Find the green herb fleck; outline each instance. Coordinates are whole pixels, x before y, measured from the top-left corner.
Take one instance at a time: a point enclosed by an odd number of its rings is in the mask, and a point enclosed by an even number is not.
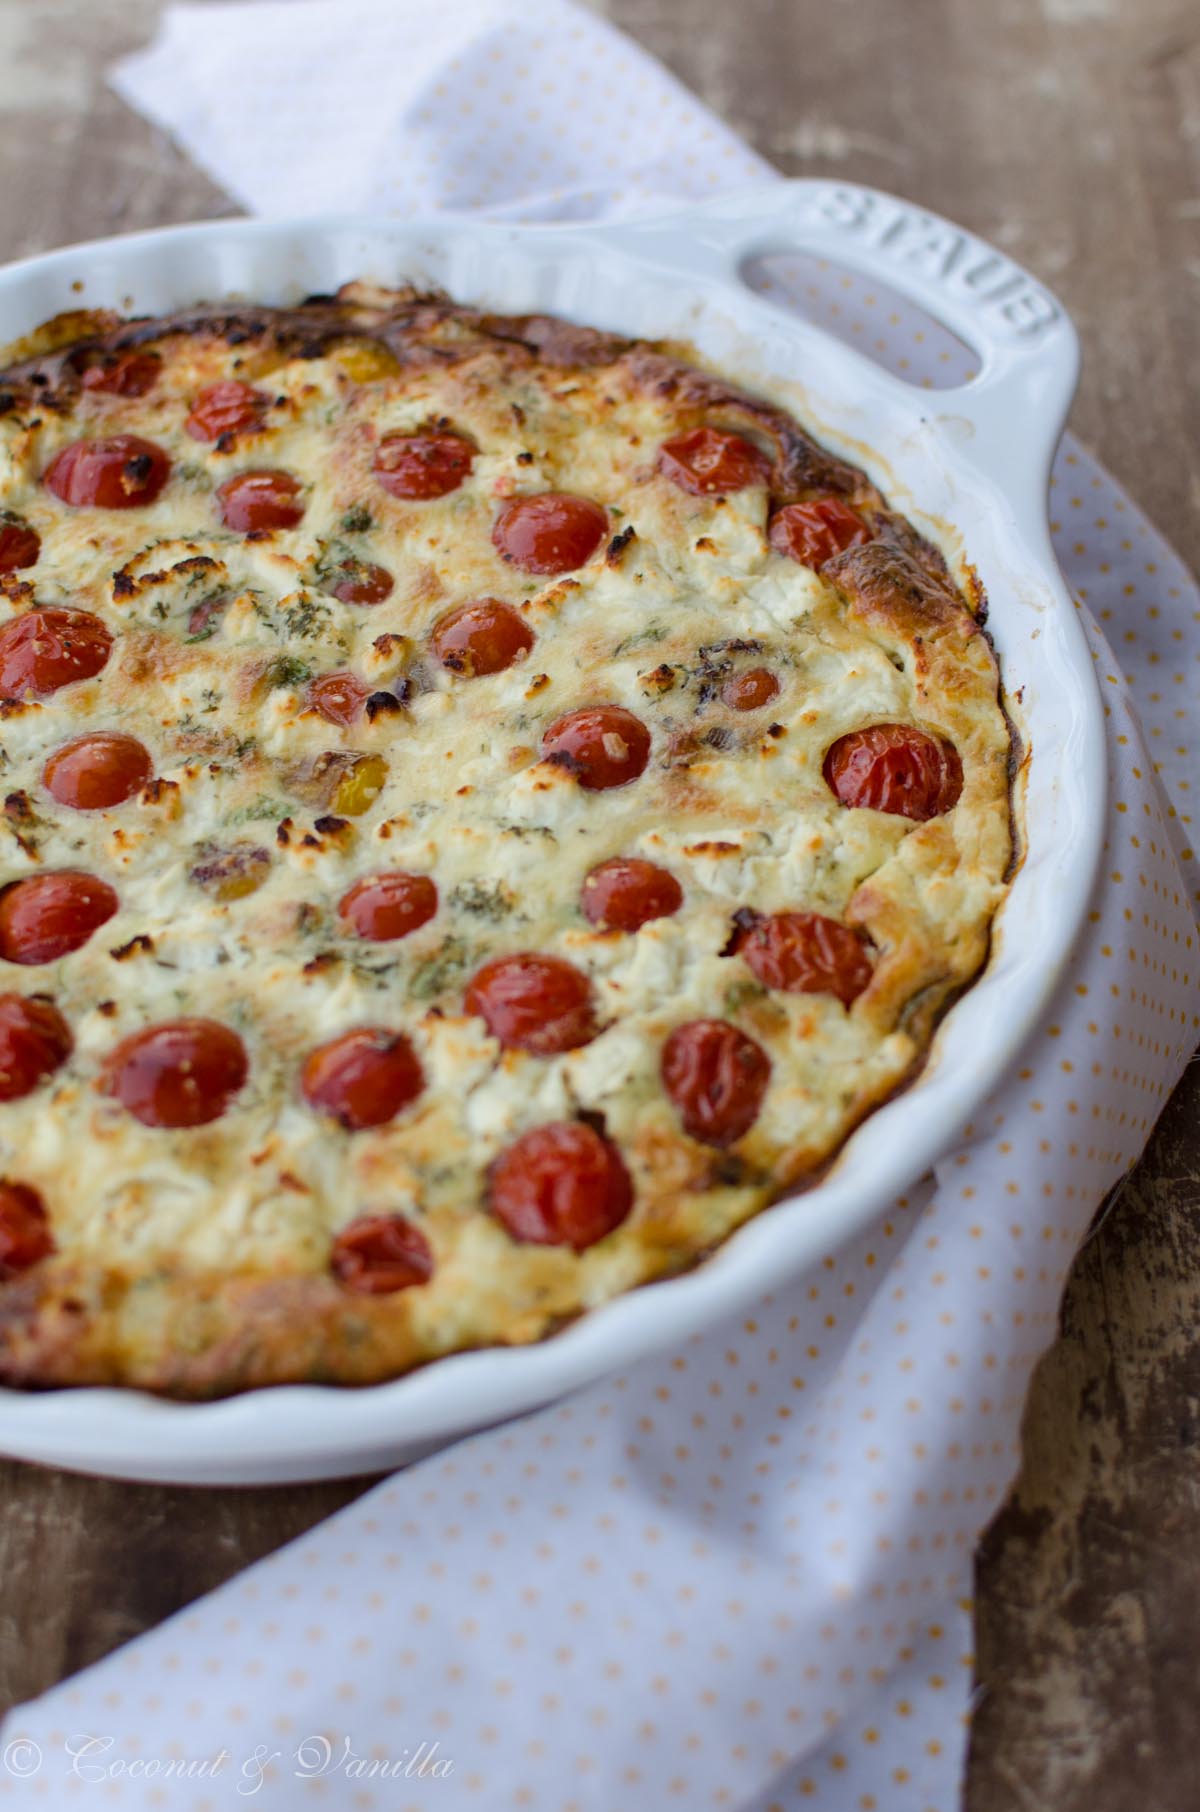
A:
[[[372,514],[363,504],[357,504],[346,511],[341,519],[340,526],[343,532],[350,534],[359,534],[368,532],[374,526]]]
[[[192,462],[181,462],[175,466],[175,476],[186,484],[198,490],[210,492],[213,488],[213,478],[210,472],[200,464]]]
[[[394,975],[399,965],[396,959],[367,958],[360,955],[352,955],[349,959],[349,966],[356,977],[378,984]]]
[[[659,643],[665,639],[667,634],[666,628],[658,623],[653,623],[625,638],[613,648],[613,657],[617,658],[626,653],[641,648]]]
[[[726,1014],[733,1014],[745,1006],[764,998],[767,991],[759,982],[747,978],[731,984],[724,994],[724,1006]]]
[[[282,612],[283,622],[289,635],[302,639],[318,633],[326,627],[330,618],[329,608],[321,599],[305,594]]]
[[[488,883],[478,879],[456,885],[450,893],[450,903],[467,913],[495,921],[507,916],[513,909],[514,901],[507,889],[499,882]]]
[[[409,985],[409,994],[415,1001],[430,1000],[454,987],[462,978],[470,963],[471,949],[463,939],[451,934],[435,952],[415,967]]]
[[[289,815],[292,808],[288,800],[261,794],[258,798],[228,814],[224,821],[228,825],[233,826],[261,820],[280,820]]]
[[[266,680],[269,687],[273,689],[296,687],[308,681],[312,676],[312,669],[306,661],[289,654],[281,654],[272,661],[266,671]]]

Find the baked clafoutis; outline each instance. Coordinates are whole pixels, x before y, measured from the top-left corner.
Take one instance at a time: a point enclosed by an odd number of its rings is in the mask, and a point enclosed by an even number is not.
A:
[[[0,1179],[0,1382],[28,1386],[113,1382],[191,1398],[298,1380],[365,1385],[460,1349],[534,1341],[627,1289],[693,1265],[781,1192],[820,1177],[858,1121],[916,1073],[944,1009],[981,969],[1012,864],[1012,739],[980,600],[860,471],[821,447],[785,409],[700,366],[686,348],[631,340],[546,317],[498,317],[434,296],[357,284],[289,309],[201,306],[170,318],[60,317],[11,354],[0,379]]]

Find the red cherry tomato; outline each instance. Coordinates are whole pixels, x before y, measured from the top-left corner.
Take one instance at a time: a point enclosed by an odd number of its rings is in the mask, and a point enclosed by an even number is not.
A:
[[[556,1055],[588,1043],[597,1032],[591,986],[587,976],[564,959],[532,953],[519,953],[493,960],[477,971],[465,994],[465,1011],[482,1016],[489,1030],[505,1049],[519,1049],[541,1057]]]
[[[374,1026],[350,1031],[314,1050],[305,1061],[301,1074],[301,1090],[309,1106],[337,1120],[346,1130],[355,1131],[380,1126],[390,1121],[422,1093],[425,1078],[410,1040],[402,1033]]]
[[[216,492],[222,522],[227,528],[245,534],[294,528],[303,518],[306,506],[300,496],[301,484],[293,475],[280,470],[265,469],[239,473],[224,482]]]
[[[542,756],[568,770],[584,790],[606,790],[631,783],[641,775],[647,765],[651,743],[650,731],[633,713],[620,706],[604,705],[577,709],[563,715],[547,728],[541,742]]]
[[[791,992],[834,993],[847,1007],[871,981],[872,967],[863,945],[854,932],[834,919],[808,912],[783,912],[759,919],[738,941],[737,948],[759,981],[769,988]]]
[[[106,1061],[103,1087],[144,1125],[156,1128],[181,1129],[207,1125],[221,1116],[248,1079],[248,1061],[244,1046],[238,1034],[222,1023],[203,1018],[186,1018],[151,1026],[124,1039]]]
[[[499,513],[492,530],[493,543],[502,557],[524,570],[544,575],[558,575],[579,569],[591,558],[608,532],[608,514],[595,502],[562,493],[546,493],[512,500]]]
[[[24,965],[34,965],[58,960],[82,947],[96,931],[118,911],[117,893],[104,881],[80,871],[64,870],[31,876],[11,884],[0,893],[0,959]]]
[[[342,603],[364,606],[372,606],[385,600],[395,587],[392,574],[383,566],[354,560],[343,562],[339,576],[332,588],[333,594]]]
[[[202,441],[214,442],[241,434],[259,432],[272,399],[268,394],[238,380],[229,379],[217,382],[207,387],[198,394],[184,423],[186,431],[192,438]]]
[[[400,1214],[362,1216],[338,1233],[333,1243],[330,1263],[333,1274],[345,1288],[364,1294],[389,1294],[426,1283],[434,1270],[432,1251],[424,1235]]]
[[[510,606],[495,598],[484,598],[460,605],[441,618],[433,628],[431,641],[441,666],[466,678],[490,675],[508,668],[528,654],[534,644],[534,634],[520,614]]]
[[[662,1053],[661,1071],[664,1087],[679,1114],[686,1133],[699,1142],[722,1148],[735,1142],[747,1132],[758,1117],[771,1074],[770,1059],[755,1041],[725,1020],[698,1020],[677,1027],[668,1037]]]
[[[634,1201],[630,1176],[616,1146],[583,1122],[567,1122],[542,1125],[523,1134],[494,1161],[488,1175],[489,1208],[515,1240],[525,1243],[566,1245],[581,1253],[619,1226],[627,1218]]]
[[[441,497],[457,489],[470,473],[476,450],[469,441],[454,433],[406,434],[388,434],[379,444],[374,461],[374,472],[383,489],[396,498],[410,500],[427,500]]]
[[[147,395],[157,383],[161,372],[161,358],[154,353],[128,349],[105,357],[84,369],[81,380],[83,388],[91,393],[138,398]]]
[[[731,675],[724,683],[721,694],[723,702],[730,708],[742,712],[759,709],[772,701],[780,692],[780,684],[775,675],[766,668],[754,668]]]
[[[42,1201],[33,1189],[20,1183],[0,1182],[0,1281],[9,1281],[55,1251]]]
[[[785,505],[771,519],[769,530],[770,544],[774,549],[801,564],[816,569],[850,546],[866,542],[872,538],[868,526],[856,510],[835,498],[819,498],[807,502]]]
[[[0,627],[0,697],[13,701],[29,696],[44,697],[73,682],[93,677],[106,665],[114,639],[103,621],[86,611],[46,608],[27,611]]]
[[[0,512],[0,572],[12,571],[26,568],[35,564],[39,558],[41,545],[40,537],[35,529],[18,516],[8,512]]]
[[[840,803],[848,807],[877,810],[922,822],[953,809],[961,793],[963,778],[962,762],[953,744],[908,725],[883,724],[848,733],[837,740],[826,753],[823,776]]]
[[[76,810],[102,810],[121,804],[149,782],[153,771],[150,755],[141,743],[132,737],[118,732],[103,731],[82,735],[64,744],[50,756],[43,770],[43,782],[57,803]]]
[[[359,937],[375,941],[393,941],[411,934],[435,916],[438,906],[438,892],[435,882],[427,875],[392,871],[358,880],[342,898],[338,907],[338,915]]]
[[[65,1062],[72,1049],[73,1040],[65,1019],[51,1001],[10,993],[0,994],[0,1101],[10,1101],[27,1095]]]
[[[328,721],[345,727],[354,723],[361,714],[370,689],[353,673],[340,671],[318,677],[308,685],[307,698],[309,705]]]
[[[46,469],[42,481],[62,502],[74,507],[131,508],[152,503],[166,484],[172,465],[167,453],[153,443],[133,434],[117,434],[106,438],[75,441],[60,451]]]
[[[666,870],[646,860],[634,857],[615,857],[593,868],[585,878],[581,893],[581,908],[589,922],[601,929],[633,932],[649,921],[677,913],[684,897],[679,882]]]
[[[702,426],[668,440],[660,448],[658,460],[660,470],[677,486],[695,494],[731,493],[752,485],[765,483],[770,476],[770,462],[758,448],[741,436],[710,427]]]

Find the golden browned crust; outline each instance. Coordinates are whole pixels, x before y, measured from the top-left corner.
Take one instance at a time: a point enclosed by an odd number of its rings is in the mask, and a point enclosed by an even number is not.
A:
[[[543,316],[498,316],[431,295],[355,287],[287,309],[200,306],[161,320],[78,315],[51,323],[0,376],[0,425],[19,475],[92,417],[83,374],[133,348],[154,348],[176,372],[278,383],[289,431],[326,435],[329,532],[276,554],[279,597],[238,568],[239,550],[194,523],[69,552],[99,583],[86,600],[119,630],[106,696],[153,717],[157,777],[89,858],[151,894],[153,848],[179,856],[173,905],[143,911],[53,979],[73,1011],[95,1019],[66,1083],[0,1111],[0,1172],[32,1179],[62,1217],[59,1255],[0,1288],[0,1380],[25,1387],[114,1381],[190,1398],[301,1379],[368,1384],[464,1347],[537,1340],[616,1292],[690,1266],[783,1188],[818,1178],[854,1125],[913,1074],[946,1007],[980,969],[1009,859],[1009,739],[992,648],[937,550],[893,510],[864,473],[819,445],[781,404],[697,367],[682,348],[633,341]],[[509,583],[485,542],[493,497],[520,487],[576,489],[577,461],[623,508],[593,573],[524,587],[538,649],[488,728],[505,787],[488,796],[466,750],[437,747],[463,783],[445,798],[416,770],[453,700],[420,651],[429,625],[450,603]],[[95,1095],[92,1051],[150,1016],[140,990],[165,987],[169,984],[256,1035],[264,1101],[192,1134],[132,1136]],[[627,1225],[589,1252],[515,1246],[480,1209],[480,1177],[496,1147],[525,1125],[578,1112],[602,1119],[634,1168],[639,1204]],[[626,1081],[608,1075],[594,1046],[534,1075],[519,1053],[499,1055],[461,1009],[462,982],[484,956],[541,939],[585,966],[639,1044]],[[402,1017],[444,1079],[396,1134],[325,1134],[322,1151],[290,1123],[294,1068],[321,1025]],[[766,495],[743,506],[675,494],[654,474],[655,441],[704,423],[745,434],[771,458],[770,507],[831,495],[858,508],[874,538],[828,561],[812,585],[767,550]],[[904,716],[955,742],[965,769],[957,811],[924,824],[844,824],[819,780],[823,749],[864,716]],[[727,1153],[689,1140],[657,1088],[654,1056],[670,1026],[702,1012],[728,1017],[773,1054],[773,1110]],[[512,450],[438,543],[409,505],[358,529],[375,430],[417,394],[428,413]],[[567,704],[619,696],[647,715],[656,734],[653,807],[605,832],[577,819],[571,777],[535,760],[540,730]],[[820,997],[771,994],[752,981],[729,933],[745,900],[806,907],[839,915],[871,941],[874,978],[849,1011]],[[449,825],[440,853],[448,872],[468,848],[479,866],[446,886],[438,928],[390,963],[339,942],[328,904],[355,874],[413,862],[435,803]],[[629,945],[570,916],[578,865],[632,846],[686,874],[690,918]],[[433,1285],[385,1297],[350,1295],[328,1275],[328,1231],[385,1197],[425,1225],[440,1262]],[[41,704],[4,703],[0,717],[34,749],[3,806],[15,873],[65,863],[62,830],[37,785]],[[379,539],[400,583],[367,630],[323,623],[335,548],[373,557]],[[295,672],[351,664],[378,685],[358,726],[322,747]],[[720,689],[732,671],[762,658],[786,677],[779,712],[749,723],[724,709]],[[172,1181],[208,1179],[173,1248],[151,1169]],[[200,493],[227,470],[272,462],[265,437],[240,459],[237,446],[195,450]],[[188,608],[228,594],[239,617],[235,636],[185,634]],[[0,576],[9,612],[25,610],[76,569]],[[227,1264],[214,1262],[212,1225],[241,1190]],[[223,953],[193,979],[185,940]],[[37,1135],[62,1123],[67,1150],[42,1157]],[[474,1123],[462,1120],[463,1101],[487,1098]],[[94,1202],[67,1203],[86,1173]],[[94,1138],[95,1179],[77,1153]]]
[[[179,339],[220,342],[256,358],[316,360],[337,344],[362,341],[382,348],[404,366],[462,362],[484,349],[505,351],[514,362],[585,368],[609,363],[632,343],[620,337],[540,316],[498,316],[459,305],[445,297],[417,291],[375,292],[356,285],[356,300],[317,295],[292,308],[202,305],[167,316],[122,320],[109,314],[61,316],[41,330],[51,344],[0,371],[0,413],[34,404],[60,410],[74,406],[87,368],[110,364],[119,353]]]
[[[843,494],[879,504],[879,496],[860,470],[838,459],[807,435],[787,412],[672,353],[544,315],[501,316],[464,307],[445,298],[412,291],[389,296],[382,305],[350,303],[331,297],[315,297],[292,309],[198,307],[168,316],[120,322],[106,315],[95,319],[95,332],[78,333],[87,316],[67,316],[68,341],[0,371],[0,414],[35,405],[58,411],[71,409],[78,398],[85,370],[111,362],[117,354],[179,338],[216,340],[259,357],[317,359],[337,344],[358,341],[382,347],[403,366],[463,362],[484,350],[501,351],[512,364],[587,369],[620,363],[632,386],[671,404],[680,429],[709,421],[757,431],[771,442],[775,459],[773,493],[783,502],[821,491]]]

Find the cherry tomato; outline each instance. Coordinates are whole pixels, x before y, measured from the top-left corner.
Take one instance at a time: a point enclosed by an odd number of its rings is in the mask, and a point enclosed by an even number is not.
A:
[[[615,704],[575,709],[553,722],[542,736],[541,756],[565,768],[585,790],[606,790],[631,783],[643,773],[649,757],[651,738],[649,730],[632,712]]]
[[[785,505],[772,517],[769,528],[769,542],[774,549],[801,564],[816,569],[850,546],[866,542],[872,538],[868,526],[856,510],[835,498],[819,498],[806,502]]]
[[[0,994],[0,1101],[7,1102],[27,1095],[65,1062],[72,1049],[73,1041],[65,1019],[51,1001],[10,993]]]
[[[730,675],[722,687],[722,700],[728,707],[741,712],[759,709],[772,701],[780,691],[779,681],[768,668],[754,668]]]
[[[634,932],[647,922],[677,913],[684,897],[679,882],[666,870],[644,859],[633,857],[615,857],[593,868],[585,878],[581,893],[581,908],[589,922],[601,929]]]
[[[771,1074],[770,1058],[754,1040],[724,1020],[696,1020],[677,1027],[669,1036],[662,1052],[661,1071],[664,1088],[679,1113],[685,1132],[699,1142],[722,1148],[735,1142],[747,1132],[758,1117]]]
[[[922,822],[951,810],[960,796],[963,779],[962,762],[953,744],[908,725],[883,723],[843,735],[827,751],[823,769],[825,780],[842,805],[885,812]]]
[[[394,577],[384,566],[352,560],[342,563],[339,576],[331,589],[340,602],[363,606],[375,605],[385,600],[394,588]]]
[[[731,493],[752,485],[765,483],[770,476],[770,462],[758,448],[741,436],[703,425],[669,440],[660,447],[658,461],[660,470],[677,486],[695,494]]]
[[[489,1030],[505,1049],[519,1049],[541,1057],[556,1055],[588,1043],[597,1032],[591,986],[587,976],[564,959],[532,953],[519,953],[493,960],[477,971],[465,994],[465,1011],[482,1016]]]
[[[43,475],[43,483],[63,502],[74,507],[96,506],[113,509],[125,509],[152,503],[166,484],[172,465],[167,453],[153,443],[133,434],[117,434],[110,437],[72,442],[55,456]]]
[[[46,696],[71,683],[93,677],[106,665],[114,638],[102,620],[86,611],[48,608],[27,611],[0,627],[0,697],[11,700]]]
[[[0,959],[24,965],[34,965],[58,960],[82,947],[99,927],[116,913],[119,902],[115,891],[107,883],[81,871],[64,870],[35,875],[15,882],[0,892]]]
[[[488,1173],[489,1209],[515,1239],[525,1243],[569,1246],[580,1253],[610,1233],[626,1219],[633,1205],[633,1185],[620,1153],[614,1144],[581,1121],[541,1125],[523,1134],[494,1161]]]
[[[609,530],[606,511],[592,501],[560,493],[547,493],[514,499],[503,507],[493,526],[492,541],[502,557],[528,572],[557,576],[581,568],[597,550]]]
[[[8,1281],[55,1251],[42,1201],[33,1189],[20,1183],[0,1182],[0,1281]]]
[[[109,1056],[105,1066],[103,1087],[143,1124],[155,1128],[182,1129],[206,1125],[220,1118],[248,1078],[248,1059],[239,1035],[223,1023],[204,1018],[186,1018],[151,1026],[124,1039]]]
[[[294,528],[303,518],[306,506],[300,496],[301,486],[294,476],[281,470],[265,469],[239,473],[225,481],[216,492],[222,523],[228,528],[244,534]]]
[[[12,571],[29,567],[36,563],[40,554],[40,537],[35,529],[18,516],[8,512],[0,512],[0,572]]]
[[[476,450],[467,439],[452,433],[407,434],[395,433],[384,437],[379,444],[374,461],[374,472],[383,489],[396,498],[412,500],[427,500],[441,497],[457,489],[470,473]]]
[[[434,650],[443,667],[466,678],[485,676],[507,669],[528,654],[534,644],[534,634],[520,614],[509,605],[493,598],[483,598],[459,606],[441,618],[434,627],[431,638]]]
[[[338,1233],[333,1243],[330,1263],[333,1274],[345,1288],[364,1294],[389,1294],[427,1282],[434,1270],[432,1251],[424,1235],[400,1214],[361,1216]]]
[[[338,915],[359,937],[375,941],[393,941],[411,934],[435,916],[438,908],[438,892],[435,882],[427,875],[391,871],[375,876],[364,877],[353,885],[338,904]]]
[[[50,756],[43,770],[43,782],[58,804],[78,810],[104,810],[123,803],[149,782],[153,771],[150,755],[138,740],[122,733],[101,730],[78,737],[62,745]]]
[[[759,981],[769,988],[792,992],[833,993],[847,1006],[869,985],[873,969],[862,943],[853,931],[835,920],[810,912],[784,912],[761,918],[738,940],[737,948]]]
[[[337,1120],[346,1130],[355,1131],[387,1124],[422,1092],[425,1080],[420,1063],[409,1039],[402,1033],[376,1026],[349,1031],[312,1051],[301,1071],[301,1090],[309,1105]]]
[[[139,398],[149,393],[157,383],[161,372],[161,359],[156,353],[127,349],[104,357],[84,369],[81,380],[83,388],[91,393]]]
[[[200,392],[192,403],[191,410],[184,424],[186,431],[192,438],[212,443],[238,434],[259,432],[272,399],[268,394],[238,380],[229,379],[214,383]]]
[[[309,683],[307,697],[309,705],[328,721],[345,727],[354,723],[361,714],[370,690],[356,675],[347,671],[340,671],[320,676]]]

